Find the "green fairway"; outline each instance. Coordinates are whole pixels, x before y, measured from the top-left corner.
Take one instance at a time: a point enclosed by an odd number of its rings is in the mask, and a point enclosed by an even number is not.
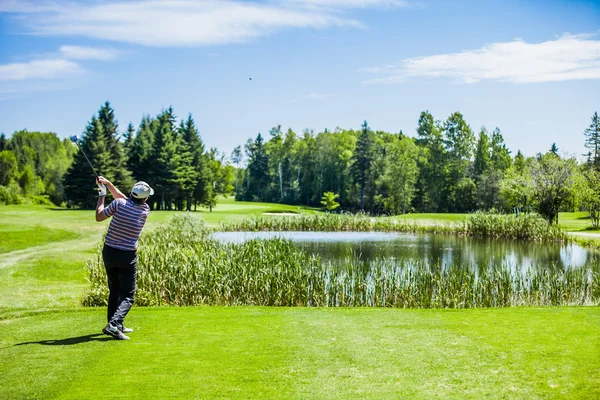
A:
[[[334,309],[240,307],[134,308],[126,322],[136,330],[128,342],[117,342],[99,333],[105,322],[105,308],[81,308],[81,298],[88,284],[85,263],[95,251],[109,222],[96,223],[92,211],[58,209],[44,206],[0,206],[0,390],[0,399],[43,398],[127,398],[398,398],[600,398],[600,308],[519,308],[472,310],[418,310],[354,308]],[[211,213],[204,209],[192,214],[212,224],[260,215],[266,212],[313,212],[299,207],[264,203],[238,203],[226,198]],[[425,224],[458,222],[466,216],[462,214],[410,214],[403,218]],[[151,212],[147,230],[167,221],[175,212]],[[582,223],[576,215],[561,215],[561,222]]]
[[[85,263],[93,253],[110,221],[95,222],[93,210],[75,210],[33,205],[0,206],[0,316],[4,310],[13,308],[77,306],[88,283]],[[191,214],[204,220],[209,224],[217,224],[224,221],[240,219],[270,211],[281,212],[299,212],[298,207],[293,206],[265,203],[239,203],[230,198],[221,200],[211,213],[205,208]],[[166,221],[179,212],[171,211],[152,211],[149,216],[146,231]]]
[[[589,218],[589,214],[586,212],[560,212],[559,215],[559,225],[564,229],[568,231],[586,231],[600,233],[600,230],[592,230],[591,222]]]
[[[176,308],[134,309],[128,322],[136,331],[129,342],[118,342],[99,334],[105,310],[88,310],[43,314],[2,322],[0,398],[44,398],[79,399],[99,396],[125,398],[380,398],[577,398],[588,399],[600,396],[598,381],[600,370],[599,308],[566,308],[461,310],[319,309],[293,308],[204,307],[200,308]]]

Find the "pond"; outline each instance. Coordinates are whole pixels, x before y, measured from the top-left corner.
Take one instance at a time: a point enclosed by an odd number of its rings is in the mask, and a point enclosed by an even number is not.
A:
[[[399,261],[420,261],[426,264],[432,262],[448,265],[473,267],[496,266],[513,269],[549,267],[563,269],[585,267],[600,272],[600,258],[598,253],[574,244],[544,244],[520,241],[481,239],[446,235],[393,233],[383,232],[217,232],[212,235],[219,241],[237,243],[252,239],[287,238],[309,253],[318,255],[325,261],[336,262],[353,256],[365,261],[371,261],[379,257],[393,258]]]

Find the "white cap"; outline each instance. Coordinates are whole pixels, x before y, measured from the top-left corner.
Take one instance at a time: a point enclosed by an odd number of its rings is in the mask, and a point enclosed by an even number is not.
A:
[[[134,198],[141,199],[147,198],[149,196],[154,194],[154,191],[146,182],[140,181],[136,183],[135,184],[131,190],[131,194]]]

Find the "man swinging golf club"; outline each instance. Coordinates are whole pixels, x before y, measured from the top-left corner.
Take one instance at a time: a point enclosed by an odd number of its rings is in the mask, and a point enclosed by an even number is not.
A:
[[[149,215],[150,209],[146,202],[149,196],[154,194],[153,190],[147,183],[140,181],[133,186],[129,198],[121,192],[108,180],[100,175],[97,179],[99,195],[96,211],[96,221],[100,222],[112,216],[102,253],[103,259],[107,274],[109,291],[108,308],[108,322],[102,332],[119,340],[126,340],[130,338],[124,334],[133,332],[132,329],[124,327],[123,322],[133,304],[136,287],[137,253],[138,239]],[[115,199],[106,209],[104,203],[108,188]]]

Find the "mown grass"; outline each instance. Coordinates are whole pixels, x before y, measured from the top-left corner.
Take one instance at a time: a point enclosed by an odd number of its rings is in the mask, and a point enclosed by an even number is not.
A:
[[[73,239],[78,237],[77,233],[59,229],[51,229],[39,226],[24,229],[17,226],[4,225],[0,227],[0,254],[22,249],[33,246],[37,246],[48,243]]]
[[[98,334],[105,312],[99,309],[43,314],[1,322],[0,349],[0,399],[40,398],[77,399],[102,397],[136,399],[159,398],[300,398],[304,399],[389,398],[443,398],[470,399],[493,398],[546,398],[591,399],[600,397],[599,308],[523,308],[476,310],[430,310],[266,308],[174,307],[168,308],[134,308],[128,320],[135,331],[130,342],[118,342]]]
[[[412,308],[465,308],[531,305],[589,305],[600,304],[600,272],[585,268],[519,268],[515,270],[509,267],[473,268],[469,265],[443,265],[437,260],[400,261],[382,258],[372,262],[362,262],[352,257],[338,263],[323,263],[320,258],[307,254],[285,239],[253,240],[239,244],[223,244],[211,238],[208,230],[199,220],[179,215],[166,225],[144,235],[140,241],[138,273],[137,302],[142,305],[256,305],[279,306],[366,306]],[[94,259],[89,262],[91,287],[84,301],[84,306],[104,306],[107,296],[105,271],[99,248]]]

